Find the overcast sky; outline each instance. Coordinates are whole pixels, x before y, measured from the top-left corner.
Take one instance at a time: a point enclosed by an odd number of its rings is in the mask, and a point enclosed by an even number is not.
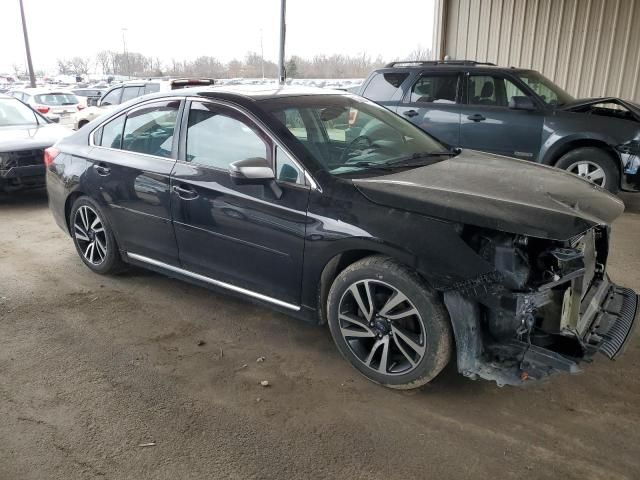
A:
[[[127,50],[159,57],[165,62],[171,59],[191,59],[203,55],[214,56],[225,62],[235,58],[242,59],[248,50],[260,53],[261,31],[265,58],[277,61],[280,0],[110,0],[102,1],[80,0],[24,0],[34,68],[52,70],[58,57],[87,56],[94,58],[97,51],[107,49],[123,51],[122,29],[126,28]],[[309,56],[335,53],[381,55],[385,60],[404,57],[419,46],[431,47],[434,9],[433,0],[398,0],[391,2],[376,0],[287,0],[287,55]],[[18,0],[2,0],[0,19],[0,72],[13,72],[12,64],[26,65]]]

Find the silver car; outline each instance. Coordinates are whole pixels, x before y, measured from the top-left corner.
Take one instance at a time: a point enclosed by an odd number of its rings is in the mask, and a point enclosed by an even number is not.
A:
[[[66,90],[60,90],[48,88],[37,87],[31,88],[14,89],[6,94],[19,99],[30,106],[50,120],[65,125],[71,126],[73,123],[72,115],[85,108],[79,101],[77,96],[71,92]]]

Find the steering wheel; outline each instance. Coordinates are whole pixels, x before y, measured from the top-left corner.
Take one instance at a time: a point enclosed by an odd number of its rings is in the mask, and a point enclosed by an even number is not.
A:
[[[360,135],[354,139],[346,146],[341,155],[339,159],[339,164],[343,164],[348,155],[359,144],[365,141],[367,142],[366,148],[373,146],[373,142],[370,137],[364,135]]]

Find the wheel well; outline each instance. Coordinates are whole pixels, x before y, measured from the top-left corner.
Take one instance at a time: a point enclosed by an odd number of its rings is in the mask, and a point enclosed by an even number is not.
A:
[[[65,214],[65,220],[67,228],[67,231],[71,234],[69,219],[72,207],[76,200],[85,194],[83,192],[73,191],[67,198],[65,202],[65,206],[64,210]]]
[[[603,141],[588,139],[582,139],[580,140],[575,140],[561,146],[558,150],[554,151],[551,157],[544,160],[546,164],[553,166],[557,163],[560,158],[570,151],[578,148],[587,147],[595,147],[607,152],[614,162],[614,164],[620,174],[620,166],[617,160],[617,155],[613,148]]]
[[[333,257],[325,266],[321,274],[318,289],[318,308],[319,324],[327,324],[326,311],[326,303],[329,291],[332,284],[336,277],[346,268],[350,265],[363,258],[373,255],[377,255],[381,252],[370,250],[353,250],[343,252]]]

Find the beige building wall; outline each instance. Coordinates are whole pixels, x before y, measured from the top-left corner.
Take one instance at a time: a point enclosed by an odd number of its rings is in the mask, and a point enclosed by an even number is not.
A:
[[[436,25],[434,37],[434,47],[438,59],[448,55],[453,59],[463,59],[492,62],[502,66],[513,66],[538,70],[577,97],[615,96],[640,102],[640,0],[436,0]]]

